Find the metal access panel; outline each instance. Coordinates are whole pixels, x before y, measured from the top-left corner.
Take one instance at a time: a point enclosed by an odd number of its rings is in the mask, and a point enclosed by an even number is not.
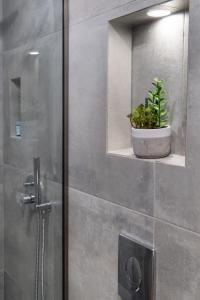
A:
[[[118,292],[122,300],[155,300],[155,250],[141,244],[135,241],[124,235],[119,235],[119,245],[118,268]]]

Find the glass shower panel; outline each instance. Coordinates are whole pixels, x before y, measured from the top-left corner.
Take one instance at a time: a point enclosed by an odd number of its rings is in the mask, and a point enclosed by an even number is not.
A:
[[[45,23],[37,13],[40,4],[32,0],[26,2],[26,18],[22,10],[7,22],[3,31],[4,50],[3,54],[4,132],[3,152],[4,220],[4,280],[3,291],[1,300],[62,300],[62,295],[62,108],[63,104],[62,89],[62,0],[54,1],[45,0],[45,6],[41,5],[41,12],[46,9],[45,20],[50,26]],[[9,1],[3,5],[7,15],[13,15],[15,9],[21,7],[22,0]],[[27,22],[26,30],[23,37],[20,22]],[[16,2],[12,9],[11,2]]]

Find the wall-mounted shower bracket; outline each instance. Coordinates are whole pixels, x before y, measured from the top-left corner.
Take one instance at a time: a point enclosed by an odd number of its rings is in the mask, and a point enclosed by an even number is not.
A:
[[[36,208],[40,211],[42,215],[44,215],[50,212],[51,212],[52,208],[52,204],[49,202],[45,203],[37,205],[36,204]]]
[[[24,187],[30,187],[34,186],[34,181],[30,181],[32,182],[26,182],[24,183]]]

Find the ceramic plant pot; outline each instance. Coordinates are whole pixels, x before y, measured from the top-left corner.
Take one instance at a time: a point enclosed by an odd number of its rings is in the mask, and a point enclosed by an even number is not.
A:
[[[165,157],[169,155],[171,151],[171,126],[166,126],[165,128],[153,129],[138,129],[132,128],[133,149],[136,156],[136,157],[143,158],[151,159],[152,158],[160,158]]]

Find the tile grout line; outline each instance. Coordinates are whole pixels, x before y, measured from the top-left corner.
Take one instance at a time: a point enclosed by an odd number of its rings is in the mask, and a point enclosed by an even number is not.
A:
[[[69,190],[73,190],[78,192],[89,196],[100,200],[104,202],[108,203],[113,206],[119,207],[119,208],[128,210],[130,213],[134,214],[139,215],[148,219],[150,219],[156,223],[156,221],[160,223],[162,223],[175,228],[195,235],[199,237],[200,239],[200,232],[194,231],[185,227],[182,227],[174,223],[170,223],[169,221],[156,217],[137,211],[131,209],[125,206],[121,206],[121,205],[110,201],[99,197],[95,195],[87,193],[79,189],[71,187],[69,187]]]
[[[106,10],[102,10],[99,12],[95,14],[96,13],[89,15],[91,16],[87,16],[84,18],[83,16],[83,18],[73,22],[73,21],[68,25],[71,27],[72,27],[88,21],[91,19],[91,20],[97,17],[99,17],[109,12],[111,12],[118,9],[123,8],[125,6],[129,6],[130,4],[134,4],[134,2],[139,3],[139,0],[131,0],[129,1],[124,3],[116,6],[114,6]],[[160,0],[160,3],[158,3],[158,5],[161,4],[164,4],[162,3],[167,2],[167,0]],[[152,6],[151,4],[150,7]],[[148,5],[147,7],[149,7]]]
[[[88,20],[93,19],[109,12],[110,11],[114,11],[112,10],[118,9],[126,5],[128,5],[133,2],[138,1],[136,0],[133,0],[129,1],[123,4],[117,6],[111,7],[112,8],[106,10],[102,10],[102,11],[96,14],[90,15],[92,16],[87,16],[86,18],[80,19],[80,20],[76,22],[72,22],[70,25],[70,27],[75,26],[88,21]]]
[[[57,30],[51,33],[45,34],[47,35],[42,35],[37,38],[33,38],[33,39],[26,42],[13,48],[8,49],[4,49],[4,47],[1,54],[4,55],[8,53],[13,51],[17,51],[21,49],[19,48],[24,48],[29,46],[31,44],[49,37],[63,32],[63,28],[58,30]]]

